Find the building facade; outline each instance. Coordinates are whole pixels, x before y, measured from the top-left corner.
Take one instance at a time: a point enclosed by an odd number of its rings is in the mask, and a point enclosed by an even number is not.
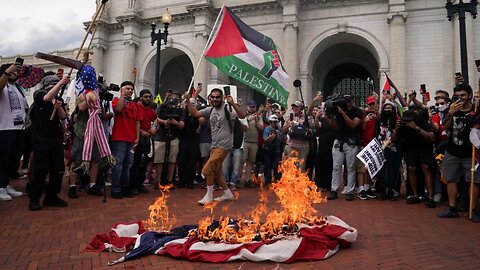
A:
[[[372,78],[374,89],[378,90],[383,84],[386,72],[400,90],[417,89],[424,82],[430,92],[440,89],[452,90],[455,71],[461,70],[460,55],[459,24],[456,16],[451,23],[446,17],[445,1],[439,0],[224,0],[172,0],[168,1],[148,0],[117,0],[108,2],[93,41],[92,63],[99,73],[103,74],[108,82],[119,83],[125,80],[134,80],[134,67],[138,91],[144,88],[154,89],[156,44],[152,47],[150,33],[152,20],[161,28],[161,15],[168,10],[173,16],[166,45],[162,44],[160,88],[162,93],[168,90],[183,91],[188,87],[196,66],[195,83],[211,84],[224,83],[237,84],[240,98],[261,101],[263,97],[220,72],[212,65],[203,59],[202,55],[220,9],[224,3],[243,20],[258,31],[272,38],[276,44],[291,81],[301,79],[303,87],[302,91],[306,101],[311,100],[317,91],[322,91],[325,97],[334,93],[352,93],[360,103],[372,90],[366,79]],[[480,28],[471,15],[467,13],[466,26],[470,82],[476,89],[478,76],[474,60],[480,58]],[[300,96],[295,88],[291,85],[289,103]]]

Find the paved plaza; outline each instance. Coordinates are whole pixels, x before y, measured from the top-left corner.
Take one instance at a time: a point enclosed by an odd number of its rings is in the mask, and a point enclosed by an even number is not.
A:
[[[436,218],[436,213],[446,207],[442,205],[434,209],[429,209],[422,205],[407,205],[403,198],[394,202],[373,200],[348,202],[341,198],[316,207],[321,215],[336,215],[352,226],[357,228],[359,233],[357,241],[349,249],[341,250],[331,258],[323,261],[301,262],[291,264],[240,262],[213,264],[191,262],[153,255],[114,266],[108,266],[107,261],[119,258],[121,254],[104,252],[96,253],[83,251],[93,237],[98,233],[108,232],[114,223],[147,219],[147,208],[156,198],[158,191],[152,191],[148,194],[141,195],[130,199],[114,200],[107,197],[107,203],[102,203],[102,197],[93,197],[81,192],[79,199],[68,199],[69,207],[60,209],[44,207],[43,211],[32,212],[28,210],[28,198],[24,196],[9,202],[0,202],[0,211],[2,215],[0,221],[0,269],[167,269],[171,270],[196,269],[287,269],[295,270],[312,269],[477,269],[480,262],[480,224],[474,224],[466,219],[466,213],[461,213],[461,219],[441,220]],[[193,190],[187,189],[176,189],[171,192],[168,206],[178,219],[177,225],[192,224],[209,213],[195,202],[204,195],[205,190],[197,187]],[[240,195],[238,201],[223,203],[234,217],[238,211],[249,211],[257,204],[259,188],[242,188],[237,190]],[[14,180],[11,185],[22,190],[25,185],[25,180]],[[279,206],[273,202],[274,194],[269,192],[269,205],[274,208]],[[216,216],[222,215],[222,204],[214,212]],[[60,196],[67,198],[65,188]]]

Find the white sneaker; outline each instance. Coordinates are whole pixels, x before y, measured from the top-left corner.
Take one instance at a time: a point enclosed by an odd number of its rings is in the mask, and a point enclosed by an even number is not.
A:
[[[202,199],[198,201],[199,204],[204,205],[208,204],[213,202],[213,196],[211,196],[205,195]]]
[[[4,188],[0,188],[0,201],[8,201],[12,200],[12,198],[7,192]]]
[[[224,193],[223,195],[214,199],[216,202],[227,201],[225,200],[232,201],[234,200],[234,198],[233,194],[228,195]]]
[[[16,191],[12,186],[8,185],[5,189],[8,195],[10,195],[12,197],[18,197],[23,196],[23,193],[19,191]]]
[[[105,185],[105,186],[109,187],[112,186],[111,182],[107,182],[106,180]]]
[[[345,186],[341,193],[342,194],[344,195],[347,194],[347,189]]]
[[[436,193],[434,196],[434,200],[436,203],[440,203],[440,202],[442,198],[442,194],[440,193]]]

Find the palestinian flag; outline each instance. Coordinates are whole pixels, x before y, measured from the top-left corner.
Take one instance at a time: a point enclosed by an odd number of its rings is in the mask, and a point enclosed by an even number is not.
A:
[[[397,110],[401,113],[399,114],[403,114],[403,111],[408,107],[405,100],[393,82],[385,72],[386,79],[385,83],[383,87],[383,92],[390,92],[390,93],[394,99],[392,102],[394,102],[397,106]]]
[[[220,25],[212,35],[212,39],[206,51],[205,55],[206,59],[227,75],[234,78],[286,107],[289,93],[287,89],[288,81],[288,76],[283,67],[275,45],[272,39],[258,32],[246,24],[241,20],[228,8],[225,5],[218,16],[222,16]]]

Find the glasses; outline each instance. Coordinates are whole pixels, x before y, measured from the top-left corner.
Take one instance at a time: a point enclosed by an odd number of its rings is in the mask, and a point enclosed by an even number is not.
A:
[[[211,99],[220,99],[223,97],[221,96],[210,96]]]
[[[382,92],[384,95],[389,94],[391,94],[391,92],[389,91],[382,91]]]
[[[276,111],[273,113],[278,114],[282,113],[280,112],[282,111]]]

